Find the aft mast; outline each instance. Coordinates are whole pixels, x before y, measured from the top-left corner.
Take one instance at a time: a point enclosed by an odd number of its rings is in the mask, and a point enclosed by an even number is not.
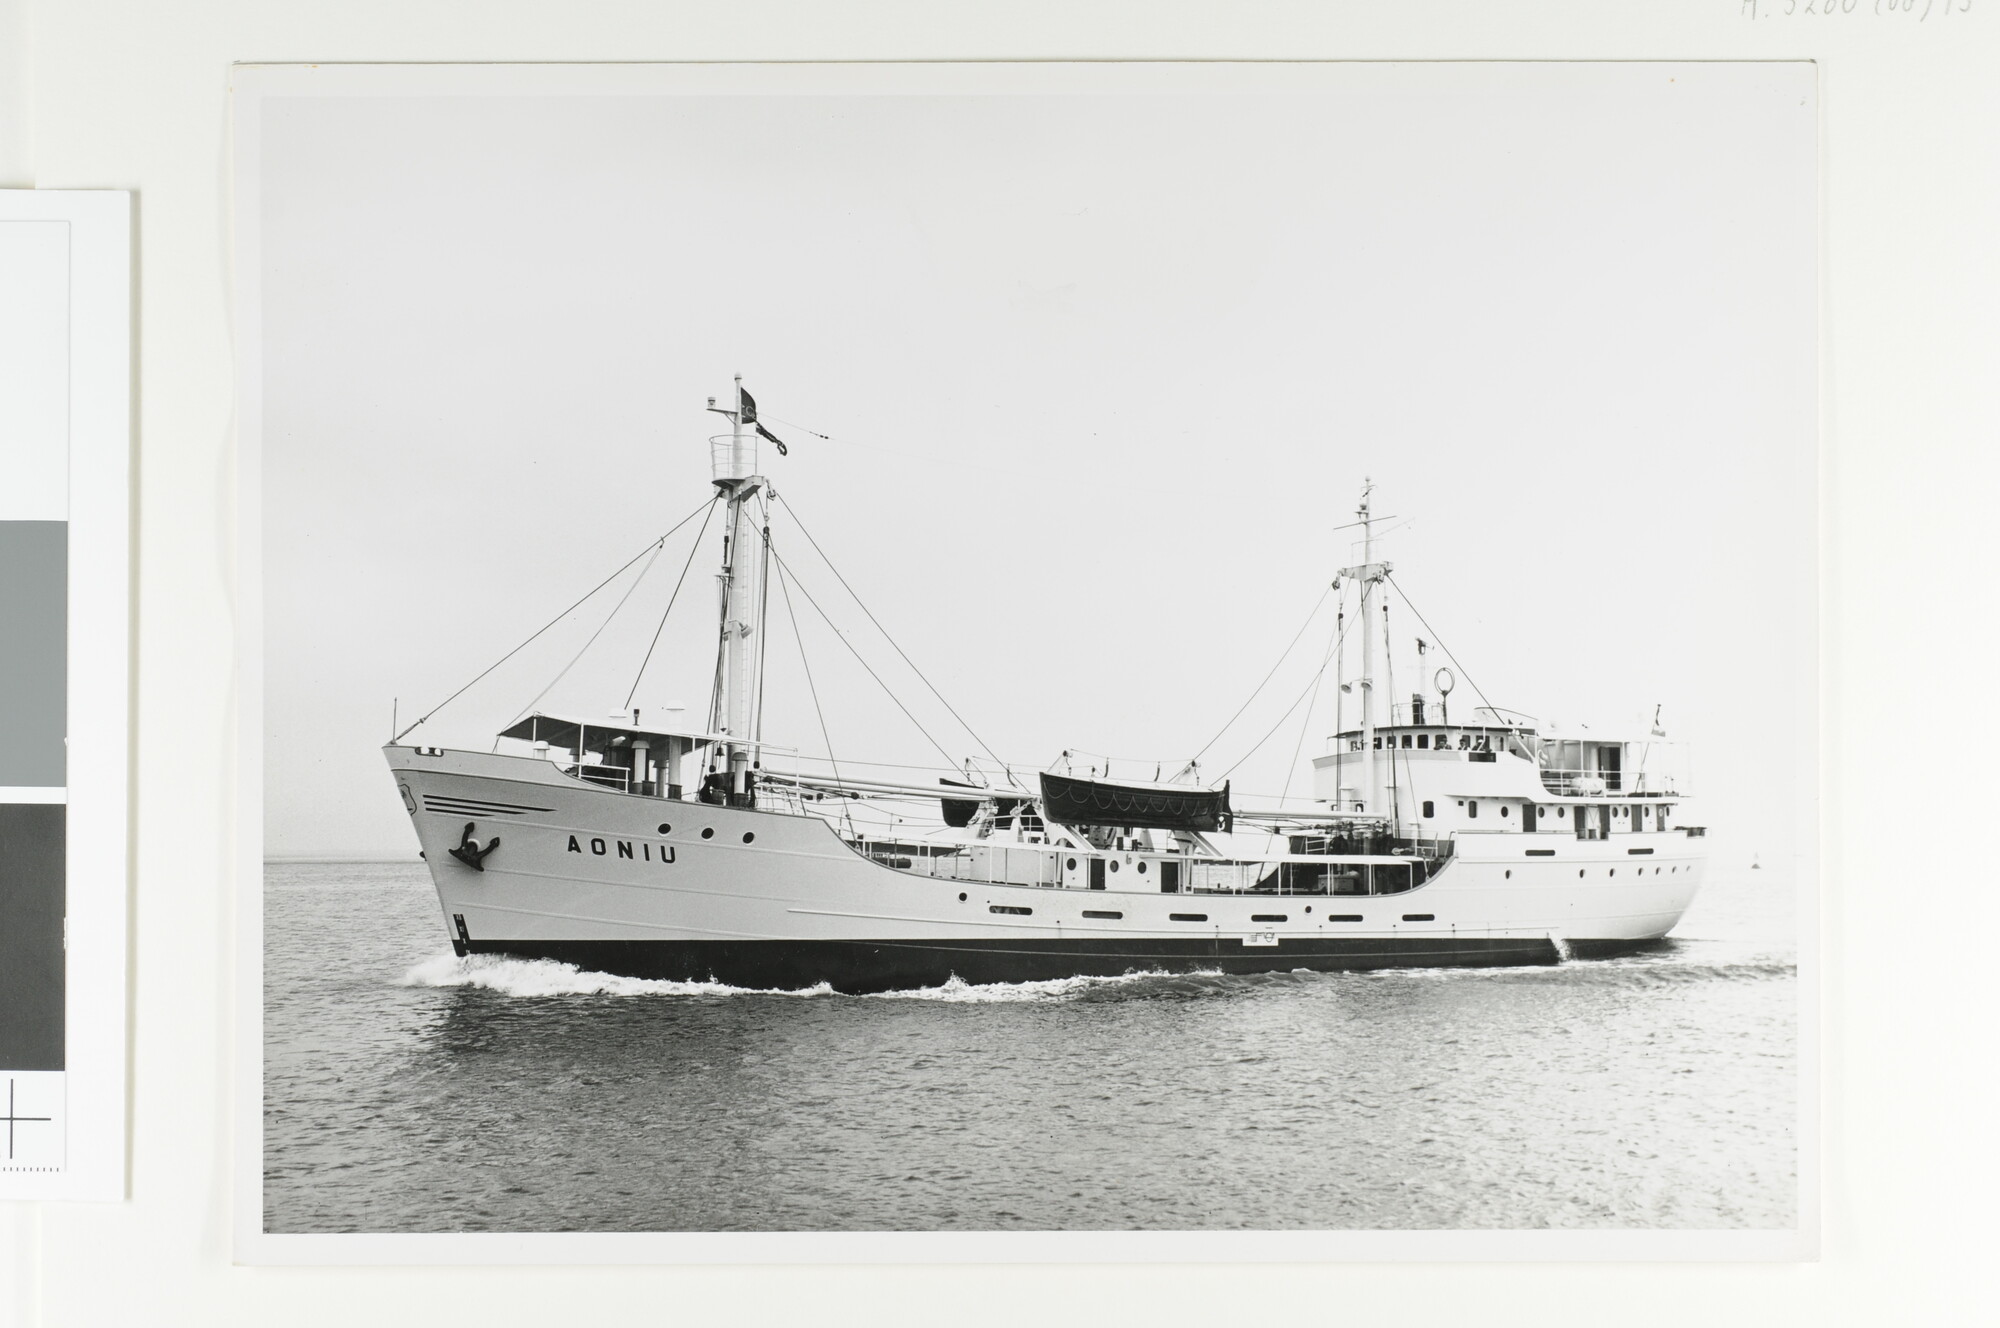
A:
[[[752,772],[757,760],[758,729],[768,547],[753,498],[769,484],[758,471],[758,435],[754,402],[737,375],[735,410],[721,410],[710,397],[709,409],[731,418],[733,432],[711,439],[712,478],[728,508],[720,576],[720,623],[716,696],[711,718],[712,731],[726,736],[727,795],[730,805],[753,806]]]

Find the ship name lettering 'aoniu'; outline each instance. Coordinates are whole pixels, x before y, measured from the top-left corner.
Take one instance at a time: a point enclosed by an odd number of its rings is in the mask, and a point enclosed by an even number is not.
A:
[[[617,840],[615,844],[617,857],[628,859],[635,858],[633,841]],[[605,839],[593,837],[589,842],[589,852],[596,856],[605,856],[608,851]],[[664,864],[673,864],[676,860],[674,846],[662,844],[657,860]],[[580,854],[585,851],[577,836],[572,834],[568,838],[567,852]],[[648,861],[656,860],[652,852],[652,845],[642,842],[639,846],[644,852],[644,858]]]

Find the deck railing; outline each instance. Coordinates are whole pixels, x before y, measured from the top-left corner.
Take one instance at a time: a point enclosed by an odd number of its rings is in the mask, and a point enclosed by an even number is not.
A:
[[[1127,865],[1120,855],[1118,876],[1100,877],[1108,888],[1114,881],[1123,892],[1160,890],[1163,878],[1178,881],[1178,888],[1165,893],[1247,895],[1252,894],[1324,896],[1396,894],[1410,890],[1428,875],[1426,863],[1281,863],[1268,861],[1207,859],[1188,855],[1141,856],[1149,871],[1140,875],[1137,862]],[[1086,889],[1093,883],[1087,854],[1055,845],[991,844],[943,845],[857,836],[846,841],[868,859],[891,869],[942,880],[975,884],[1000,884],[1055,888],[1064,886],[1067,871],[1069,888]],[[1169,879],[1161,870],[1169,865],[1177,869]],[[1067,869],[1067,858],[1077,859],[1077,869]]]
[[[1638,796],[1674,796],[1677,792],[1676,781],[1671,775],[1655,771],[1590,769],[1543,764],[1537,768],[1543,787],[1549,792],[1564,796],[1584,797],[1605,796],[1625,797]]]

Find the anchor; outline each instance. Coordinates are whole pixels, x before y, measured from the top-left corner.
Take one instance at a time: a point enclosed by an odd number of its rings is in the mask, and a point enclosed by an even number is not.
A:
[[[460,843],[449,849],[450,855],[474,870],[483,872],[483,860],[500,845],[500,840],[497,836],[482,849],[474,837],[475,823],[465,824]]]

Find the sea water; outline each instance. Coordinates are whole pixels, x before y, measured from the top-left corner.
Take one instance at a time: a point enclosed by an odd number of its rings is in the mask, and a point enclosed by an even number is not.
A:
[[[1329,974],[1131,976],[850,996],[634,980],[542,961],[453,956],[422,864],[269,864],[265,882],[265,1228],[277,1232],[1431,1228],[1746,1228],[1797,1222],[1798,999],[1789,884],[1779,871],[1718,868],[1671,941],[1641,955],[1532,968]]]

